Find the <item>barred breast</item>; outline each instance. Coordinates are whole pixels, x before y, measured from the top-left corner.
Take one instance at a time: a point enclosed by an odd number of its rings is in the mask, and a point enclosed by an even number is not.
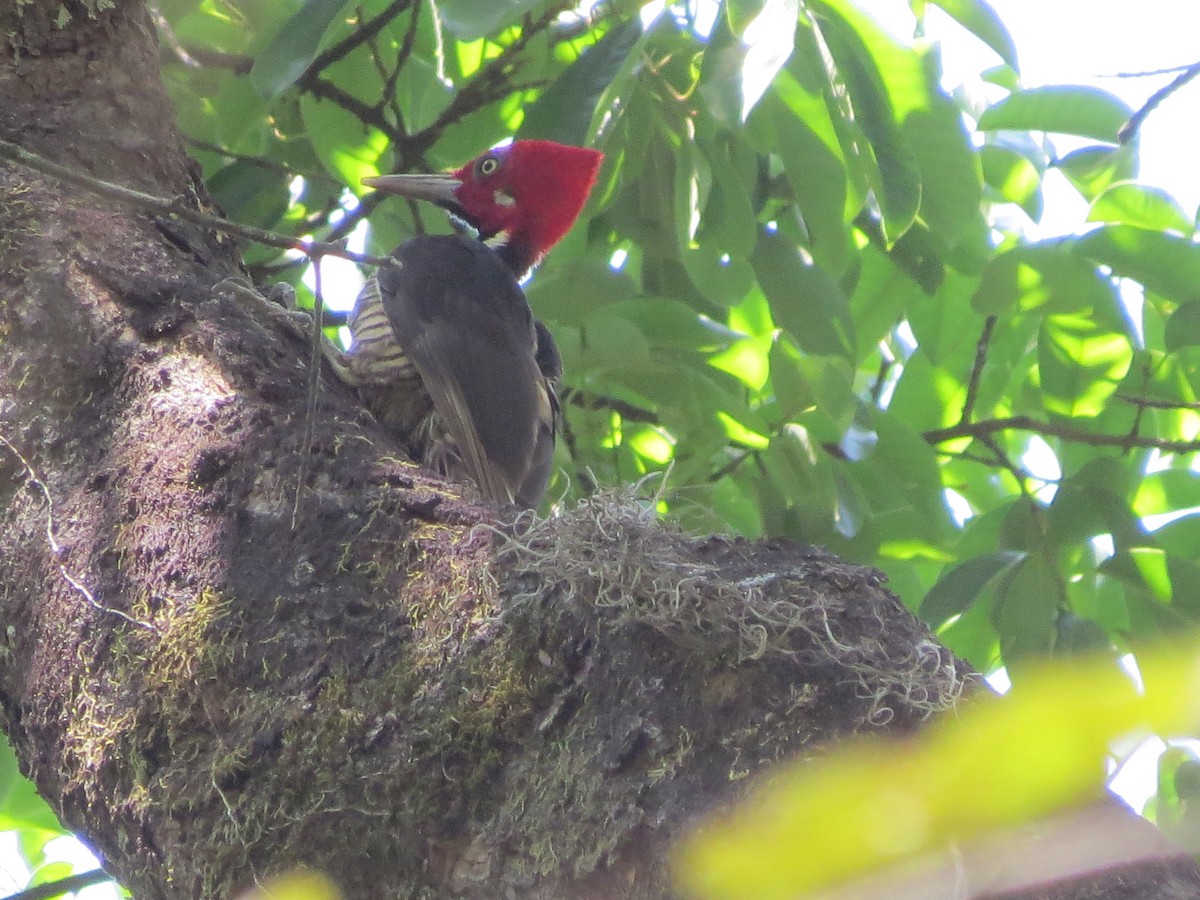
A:
[[[431,419],[434,411],[432,401],[419,374],[396,339],[380,298],[377,280],[373,277],[366,282],[347,321],[353,339],[345,359],[365,403],[380,423],[402,441],[414,459],[425,462],[435,424]]]

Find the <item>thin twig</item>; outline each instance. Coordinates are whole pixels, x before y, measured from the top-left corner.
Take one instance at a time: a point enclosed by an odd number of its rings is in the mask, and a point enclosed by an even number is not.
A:
[[[102,869],[96,869],[78,873],[53,881],[41,883],[9,895],[3,900],[48,900],[79,891],[90,886],[113,881],[113,877]]]
[[[413,0],[395,0],[374,19],[358,25],[350,35],[326,49],[316,56],[303,73],[300,80],[316,76],[326,68],[345,57],[355,49],[373,39],[401,13],[412,4]]]
[[[1200,410],[1200,402],[1162,399],[1121,394],[1115,394],[1117,399],[1139,407],[1168,410]]]
[[[575,388],[565,388],[560,395],[561,401],[585,410],[605,410],[619,413],[626,421],[659,424],[659,416],[649,410],[616,398],[600,395],[589,394]]]
[[[997,319],[996,315],[990,315],[986,317],[980,337],[976,345],[976,353],[969,379],[967,391],[959,421],[960,425],[969,422],[973,413],[976,402],[983,369],[985,365],[987,352]]]
[[[1183,69],[1178,76],[1165,86],[1154,92],[1141,107],[1130,118],[1121,128],[1118,133],[1118,141],[1123,144],[1128,143],[1136,134],[1147,117],[1164,101],[1172,94],[1179,90],[1200,75],[1200,62],[1196,62]]]
[[[0,139],[0,159],[6,159],[86,190],[94,194],[123,202],[138,208],[166,216],[172,216],[232,234],[263,245],[302,252],[311,258],[317,255],[337,256],[362,264],[389,266],[394,262],[388,258],[350,252],[338,244],[318,241],[309,241],[233,222],[223,218],[200,212],[173,200],[168,200],[88,176],[50,161],[15,144]]]
[[[1067,425],[1041,421],[1025,415],[1008,417],[963,424],[923,432],[923,438],[934,445],[964,437],[981,438],[1005,431],[1016,430],[1051,436],[1072,442],[1092,446],[1111,446],[1126,450],[1135,449],[1153,449],[1176,453],[1189,453],[1200,451],[1200,441],[1180,441],[1148,437],[1135,434],[1119,435],[1092,433]]]

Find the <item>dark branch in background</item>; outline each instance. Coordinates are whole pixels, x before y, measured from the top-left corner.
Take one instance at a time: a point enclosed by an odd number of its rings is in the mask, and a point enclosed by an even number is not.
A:
[[[1029,497],[1030,493],[1027,483],[1033,476],[1022,466],[1013,460],[996,439],[994,435],[986,435],[978,439],[979,443],[983,444],[993,455],[992,467],[1000,466],[1006,469],[1012,474],[1024,496]]]
[[[1142,408],[1148,408],[1168,410],[1200,410],[1200,402],[1143,397],[1121,394],[1117,394],[1115,398]]]
[[[90,886],[113,881],[112,877],[101,868],[80,873],[77,873],[55,881],[47,882],[34,886],[10,895],[2,900],[48,900],[70,893],[76,892]]]
[[[976,346],[976,353],[959,422],[959,426],[969,422],[973,413],[977,398],[982,372],[986,362],[987,352],[997,319],[996,315],[988,315],[985,320],[981,334]]]
[[[1153,93],[1147,100],[1122,127],[1118,133],[1118,139],[1122,144],[1127,143],[1134,138],[1146,118],[1163,102],[1170,96],[1200,75],[1200,62],[1196,62],[1182,69],[1179,75],[1168,84]]]
[[[344,58],[356,48],[365,44],[377,37],[395,18],[412,4],[414,0],[394,0],[378,16],[358,26],[350,35],[318,54],[301,76],[301,80],[316,76],[326,68]]]
[[[659,418],[654,412],[619,399],[601,395],[589,394],[575,388],[565,388],[561,394],[562,401],[585,410],[607,410],[618,413],[626,420],[633,422],[659,424]]]
[[[923,437],[933,445],[964,437],[983,439],[1000,432],[1012,430],[1026,431],[1092,446],[1113,446],[1124,450],[1139,449],[1155,449],[1168,452],[1187,453],[1200,451],[1200,441],[1180,441],[1141,436],[1137,434],[1119,435],[1094,433],[1062,424],[1040,421],[1029,416],[1020,415],[1010,417],[963,424],[924,432]]]
[[[362,264],[388,266],[392,264],[391,259],[350,252],[335,243],[314,241],[305,242],[293,237],[237,223],[192,209],[175,200],[169,200],[140,192],[85,175],[47,160],[10,142],[0,140],[0,158],[22,165],[100,196],[126,203],[137,208],[169,217],[173,216],[261,244],[282,249],[300,251],[311,258],[326,255],[341,257]]]
[[[733,455],[724,465],[723,465],[709,474],[707,479],[709,483],[715,483],[735,471],[748,459],[752,457],[757,458],[759,451],[752,449],[745,449]]]
[[[333,102],[358,118],[363,124],[376,129],[385,134],[393,145],[402,144],[406,136],[387,120],[380,105],[372,106],[358,99],[331,82],[317,76],[301,76],[297,84],[316,98]]]
[[[268,158],[235,152],[216,144],[185,136],[183,141],[190,147],[222,156],[231,160],[244,163],[291,178],[300,177],[310,181],[321,181],[341,188],[341,182],[324,172],[301,172]]]
[[[431,125],[409,137],[406,142],[410,149],[422,152],[434,144],[447,127],[479,109],[508,95],[511,89],[510,80],[519,64],[514,59],[534,38],[553,24],[561,13],[575,7],[575,2],[556,2],[535,19],[529,20],[516,39],[485,65],[456,95],[447,107]]]
[[[880,406],[884,389],[886,386],[888,377],[895,365],[895,360],[889,358],[881,352],[879,369],[875,378],[869,390],[869,396],[873,405]]]

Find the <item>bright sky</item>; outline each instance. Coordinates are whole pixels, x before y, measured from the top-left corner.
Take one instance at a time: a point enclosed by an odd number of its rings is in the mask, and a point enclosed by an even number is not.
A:
[[[1110,0],[991,0],[994,7],[1011,32],[1017,48],[1023,83],[1027,88],[1045,84],[1090,84],[1118,94],[1135,110],[1155,90],[1172,79],[1173,75],[1132,79],[1110,76],[1190,64],[1200,59],[1200,5],[1193,0],[1140,0],[1136,5]],[[1191,213],[1200,205],[1200,166],[1195,123],[1200,105],[1199,78],[1163,104],[1142,126],[1142,181],[1166,189]],[[991,52],[931,6],[928,16],[928,36],[941,40],[948,87],[953,87],[975,75]],[[1087,209],[1067,189],[1053,190],[1048,184],[1046,232],[1074,231],[1082,222]],[[859,0],[901,37],[911,35],[912,18],[903,0]],[[1146,748],[1138,754],[1151,758],[1126,767],[1126,772],[1137,770],[1120,789],[1137,807],[1152,790],[1154,749]],[[9,837],[0,834],[0,891],[23,885],[28,877]],[[342,261],[330,259],[326,276],[331,286],[357,274],[343,271]],[[106,900],[115,896],[111,888],[98,886],[76,895],[84,900]],[[54,858],[78,857],[63,841],[57,841]],[[336,305],[340,307],[352,301],[356,287],[350,288]]]
[[[1200,59],[1200,5],[1191,0],[1141,0],[1136,4],[1106,0],[992,0],[992,4],[1014,38],[1024,86],[1031,87],[1047,84],[1088,84],[1116,94],[1137,110],[1153,92],[1173,79],[1173,74],[1142,78],[1121,78],[1113,76],[1188,65]],[[1200,203],[1200,166],[1197,162],[1195,123],[1200,99],[1199,78],[1170,97],[1146,121],[1141,130],[1141,180],[1168,191],[1180,201],[1184,209],[1194,213]],[[931,5],[927,18],[930,36],[943,39],[944,66],[950,87],[962,82],[979,70],[980,56],[991,52],[974,38],[962,38],[963,30]],[[896,1],[888,26],[901,33],[905,4]],[[1047,196],[1047,210],[1052,210],[1060,195]],[[1080,220],[1087,210],[1077,202],[1073,210]]]

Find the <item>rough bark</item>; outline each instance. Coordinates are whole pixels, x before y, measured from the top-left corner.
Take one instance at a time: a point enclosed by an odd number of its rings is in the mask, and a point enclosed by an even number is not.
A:
[[[239,267],[228,239],[88,196],[15,165],[0,167],[0,491],[5,527],[0,534],[0,720],[29,773],[68,826],[88,835],[116,876],[139,897],[223,897],[269,873],[303,863],[326,871],[353,897],[666,897],[664,856],[672,838],[703,811],[734,797],[746,773],[862,729],[910,729],[959,698],[971,677],[884,588],[878,573],[796,545],[687,538],[657,525],[636,500],[595,500],[551,521],[511,520],[408,464],[345,391],[329,380],[310,409],[305,348],[266,309],[212,288]],[[203,207],[203,191],[179,144],[158,78],[155,37],[141,3],[30,1],[0,8],[0,136],[102,178]]]

